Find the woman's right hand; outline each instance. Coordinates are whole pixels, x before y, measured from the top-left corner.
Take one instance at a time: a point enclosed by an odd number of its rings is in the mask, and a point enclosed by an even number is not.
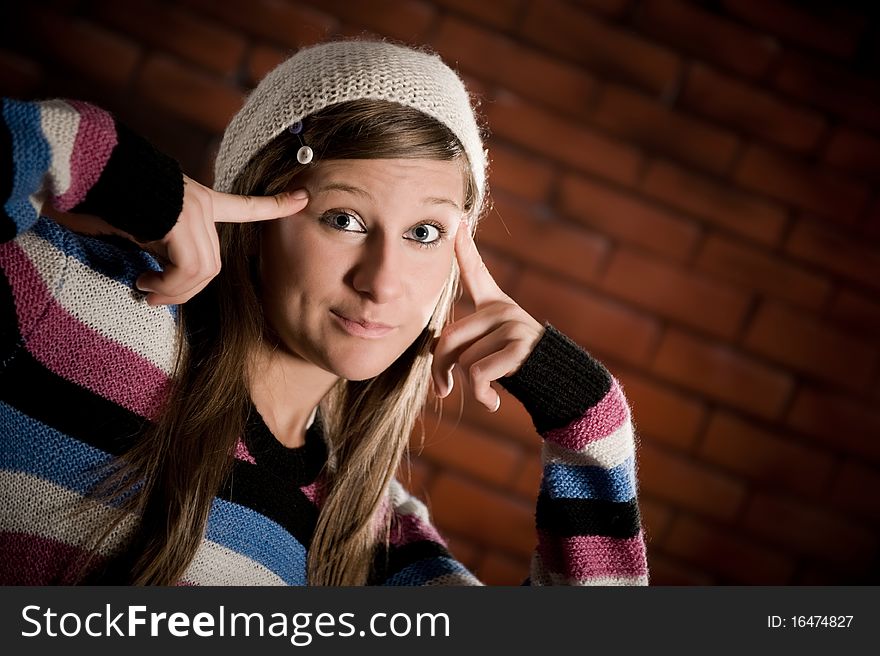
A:
[[[198,293],[219,273],[221,265],[218,237],[215,222],[243,222],[269,220],[293,215],[304,209],[309,200],[305,189],[266,197],[233,195],[214,191],[184,175],[184,197],[182,211],[173,227],[163,239],[146,243],[92,215],[67,213],[56,210],[48,202],[43,205],[40,213],[75,231],[93,235],[114,234],[127,238],[156,256],[163,265],[163,271],[143,273],[136,281],[137,288],[146,293],[146,302],[151,305],[184,303]]]

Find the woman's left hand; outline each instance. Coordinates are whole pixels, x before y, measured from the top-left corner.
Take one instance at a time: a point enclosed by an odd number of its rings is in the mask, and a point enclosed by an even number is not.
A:
[[[544,327],[501,290],[484,264],[471,235],[467,222],[461,221],[455,239],[455,253],[459,266],[462,283],[474,302],[475,312],[445,326],[434,344],[432,370],[435,389],[440,397],[447,397],[453,386],[452,368],[458,365],[466,380],[475,399],[494,413],[500,406],[500,397],[492,381],[515,373],[531,353],[544,331]]]

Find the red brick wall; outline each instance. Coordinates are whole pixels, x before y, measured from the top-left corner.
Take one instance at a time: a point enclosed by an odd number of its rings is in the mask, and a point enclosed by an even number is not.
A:
[[[1,92],[19,97],[74,96],[103,104],[179,159],[187,172],[208,183],[218,136],[249,88],[290,50],[335,35],[371,33],[434,47],[466,76],[494,135],[490,143],[495,208],[480,229],[478,243],[499,284],[537,318],[550,320],[602,359],[625,386],[640,437],[639,480],[654,584],[823,584],[880,582],[880,373],[877,335],[880,328],[880,101],[878,22],[851,3],[729,0],[701,3],[678,0],[409,0],[380,2],[253,0],[111,1],[45,0],[5,9],[0,65]],[[426,499],[455,553],[489,583],[517,583],[525,577],[533,541],[533,506],[540,476],[538,439],[522,406],[506,394],[497,416],[467,402],[458,422],[458,395],[446,402],[443,422],[427,421],[426,447],[413,466],[412,488]]]

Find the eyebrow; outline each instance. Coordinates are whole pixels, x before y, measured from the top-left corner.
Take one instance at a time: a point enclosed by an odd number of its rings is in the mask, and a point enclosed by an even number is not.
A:
[[[366,190],[356,186],[340,182],[328,182],[320,187],[317,191],[316,195],[333,191],[340,191],[361,196],[373,202],[376,202],[372,195]],[[438,205],[448,205],[460,212],[462,211],[458,204],[452,200],[447,198],[430,196],[423,198],[423,204]]]

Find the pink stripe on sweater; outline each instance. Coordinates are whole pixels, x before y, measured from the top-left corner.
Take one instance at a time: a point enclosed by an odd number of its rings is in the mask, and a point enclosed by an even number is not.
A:
[[[80,113],[80,121],[69,164],[71,183],[65,194],[53,198],[53,204],[58,210],[66,211],[74,207],[85,199],[87,193],[95,184],[101,176],[118,141],[114,119],[109,113],[88,103],[77,101],[67,101],[69,105]]]
[[[568,578],[583,581],[593,578],[617,575],[632,577],[647,575],[646,553],[642,531],[633,538],[618,538],[602,536],[582,536],[562,537],[550,536],[539,530],[538,551],[547,569]]]
[[[49,370],[145,418],[154,418],[168,392],[169,380],[165,373],[144,358],[86,326],[69,314],[51,294],[34,265],[15,241],[0,245],[0,256],[10,282],[19,320],[19,328],[29,352]]]
[[[256,465],[256,461],[249,451],[247,447],[240,437],[239,438],[235,447],[234,456],[236,459]]]
[[[616,379],[612,379],[612,386],[600,402],[591,408],[580,418],[574,421],[565,428],[551,430],[545,435],[546,439],[565,448],[577,451],[582,449],[588,444],[608,436],[628,420],[629,412],[625,397]]]
[[[0,553],[4,554],[0,561],[0,585],[72,585],[79,557],[85,553],[79,548],[49,538],[18,532],[0,532]],[[103,563],[103,558],[95,556],[93,567]]]

